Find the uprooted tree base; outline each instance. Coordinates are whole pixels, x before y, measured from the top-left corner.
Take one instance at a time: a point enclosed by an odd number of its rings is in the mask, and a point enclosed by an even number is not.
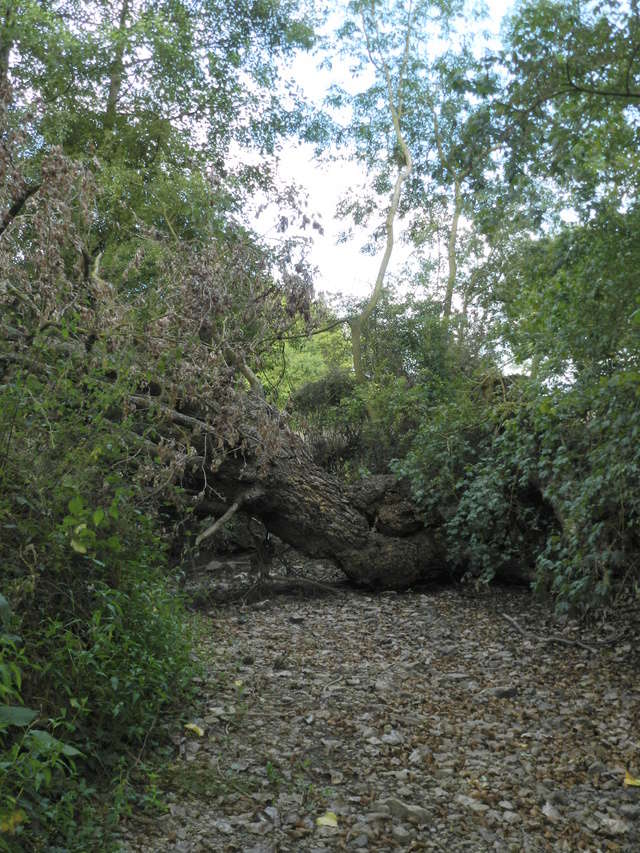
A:
[[[407,488],[392,476],[376,476],[348,489],[336,477],[314,464],[302,439],[286,427],[277,411],[255,393],[243,397],[243,432],[252,439],[240,449],[230,448],[212,472],[200,464],[207,456],[206,441],[210,430],[191,408],[188,414],[158,404],[150,397],[133,397],[134,404],[154,413],[160,433],[178,425],[193,428],[192,443],[200,455],[184,474],[184,484],[201,495],[204,506],[216,507],[220,516],[228,517],[240,509],[259,519],[268,531],[307,556],[332,560],[354,584],[379,589],[403,589],[420,582],[440,580],[450,573],[438,527],[426,527],[409,498]],[[278,440],[273,442],[266,458],[261,437],[265,435],[265,423],[277,434]],[[214,523],[200,538],[218,528]]]

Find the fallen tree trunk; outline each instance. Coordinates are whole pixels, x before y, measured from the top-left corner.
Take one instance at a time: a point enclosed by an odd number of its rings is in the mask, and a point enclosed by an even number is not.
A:
[[[403,589],[418,582],[438,579],[447,573],[444,551],[439,544],[437,532],[425,528],[403,490],[392,477],[377,477],[357,488],[346,489],[336,477],[314,464],[302,439],[286,427],[279,413],[257,395],[249,394],[243,400],[242,447],[228,449],[212,471],[200,466],[190,466],[185,475],[189,486],[204,497],[225,498],[228,512],[236,505],[261,520],[267,529],[289,545],[312,557],[330,558],[356,584],[374,588]],[[137,396],[132,399],[136,406],[154,411],[156,421],[193,428],[193,445],[205,460],[207,456],[207,435],[212,429],[191,410],[188,414],[159,405],[150,397]],[[265,435],[270,448],[265,449]]]

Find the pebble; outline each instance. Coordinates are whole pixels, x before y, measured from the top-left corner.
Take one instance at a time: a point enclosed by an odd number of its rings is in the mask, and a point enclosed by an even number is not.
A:
[[[511,698],[515,697],[518,693],[518,688],[514,686],[495,687],[491,692],[496,698],[505,699]]]
[[[425,809],[419,806],[405,803],[398,799],[394,798],[381,801],[380,805],[387,808],[392,816],[401,819],[406,820],[412,823],[423,824],[430,822],[431,814]]]
[[[455,801],[478,813],[488,811],[489,806],[469,796],[459,794],[455,796]]]
[[[515,812],[506,810],[503,813],[503,820],[510,824],[515,824],[521,822],[521,818],[519,814]]]
[[[546,818],[552,822],[557,822],[561,819],[561,815],[552,803],[547,800],[542,807],[541,811]]]
[[[410,838],[411,834],[406,828],[401,825],[397,825],[392,828],[392,835],[398,840],[404,841]]]
[[[600,821],[603,828],[608,834],[616,836],[625,834],[629,832],[630,828],[628,823],[618,818],[602,817]]]
[[[404,742],[404,738],[400,732],[393,730],[387,734],[382,735],[381,739],[385,744],[392,745],[396,745],[400,744]]]

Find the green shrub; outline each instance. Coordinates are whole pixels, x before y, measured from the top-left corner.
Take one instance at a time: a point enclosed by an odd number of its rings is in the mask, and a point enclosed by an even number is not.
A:
[[[109,849],[108,829],[123,803],[108,797],[110,790],[122,792],[124,758],[153,740],[158,713],[187,699],[192,672],[188,623],[182,603],[173,591],[167,559],[167,537],[155,503],[148,501],[150,471],[138,469],[130,451],[133,427],[124,403],[129,390],[125,355],[118,378],[107,381],[101,370],[84,373],[55,349],[39,362],[49,364],[46,371],[15,373],[0,389],[0,587],[12,612],[0,645],[0,704],[15,709],[0,716],[0,845],[18,850],[68,850]]]
[[[610,601],[621,587],[640,589],[640,373],[633,370],[621,370],[608,377],[578,382],[567,392],[548,393],[539,400],[536,424],[540,446],[540,476],[545,485],[545,494],[553,506],[560,523],[560,530],[550,538],[537,563],[537,588],[550,590],[565,606],[598,607]]]
[[[574,607],[583,610],[605,606],[622,589],[638,589],[640,552],[640,375],[636,371],[624,370],[593,380],[583,377],[567,386],[551,388],[519,379],[502,393],[487,397],[459,383],[452,398],[429,409],[407,455],[394,463],[394,471],[409,478],[415,495],[430,522],[441,524],[445,532],[452,569],[489,581],[495,577],[530,577],[537,591],[553,594],[559,608]]]

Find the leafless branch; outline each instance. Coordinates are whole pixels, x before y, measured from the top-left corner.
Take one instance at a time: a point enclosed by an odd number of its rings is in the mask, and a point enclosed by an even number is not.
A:
[[[226,522],[230,520],[243,505],[263,495],[262,489],[249,489],[238,497],[225,513],[196,538],[195,545],[198,546],[206,539],[210,537],[218,531]]]
[[[0,221],[0,237],[4,233],[11,223],[21,212],[26,203],[40,188],[41,184],[35,184],[28,187],[27,185],[5,214]]]
[[[547,637],[543,637],[536,635],[530,634],[521,627],[514,618],[502,613],[502,617],[510,624],[525,638],[542,644],[557,643],[569,646],[576,646],[584,649],[592,653],[596,653],[596,649],[578,640],[572,640],[556,635],[551,635]]]

